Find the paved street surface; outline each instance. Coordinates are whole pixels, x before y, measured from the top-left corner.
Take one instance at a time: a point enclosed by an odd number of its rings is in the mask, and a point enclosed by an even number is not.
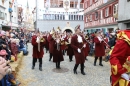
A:
[[[23,65],[19,73],[22,77],[27,83],[27,85],[25,86],[110,86],[109,80],[110,72],[110,68],[109,63],[103,62],[103,65],[105,66],[102,67],[98,65],[99,61],[97,63],[97,67],[93,66],[93,62],[94,58],[89,56],[88,59],[89,60],[85,62],[85,70],[86,74],[85,76],[80,73],[80,65],[78,68],[78,73],[77,75],[73,73],[73,68],[75,64],[75,58],[73,58],[73,62],[69,62],[69,60],[68,56],[65,55],[64,57],[64,61],[62,62],[61,63],[61,68],[63,69],[57,70],[55,68],[55,62],[54,64],[51,60],[49,63],[49,54],[44,52],[45,53],[43,59],[43,71],[39,71],[39,63],[37,62],[34,70],[31,69],[32,65],[32,47],[30,43],[28,47],[29,51],[29,55],[24,57],[23,61]]]

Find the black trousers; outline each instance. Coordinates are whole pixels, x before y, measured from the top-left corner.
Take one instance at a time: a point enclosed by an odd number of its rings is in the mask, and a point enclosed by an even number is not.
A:
[[[69,55],[70,62],[71,61],[72,61],[73,56],[71,55]]]
[[[81,72],[85,71],[84,70],[84,63],[81,63],[80,65],[81,67]],[[79,64],[75,64],[74,69],[74,70],[78,70],[77,69],[79,65]]]
[[[48,60],[51,60],[53,56],[52,52],[51,54],[50,52],[50,59]]]
[[[56,62],[56,68],[60,68],[60,61],[58,62]]]
[[[96,55],[94,62],[94,64],[96,64],[98,57]],[[102,64],[102,57],[100,57],[99,60],[99,64]]]
[[[39,60],[39,67],[42,67],[42,58],[38,58]],[[35,66],[36,61],[37,63],[37,58],[33,58],[33,66]]]

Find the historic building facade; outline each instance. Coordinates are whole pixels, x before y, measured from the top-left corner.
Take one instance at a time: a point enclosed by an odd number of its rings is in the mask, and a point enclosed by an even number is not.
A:
[[[117,22],[118,18],[118,0],[84,0],[84,23],[85,31],[89,33],[95,32],[97,30],[101,30],[105,33],[106,32],[110,32],[110,33],[114,31],[115,31],[115,28],[116,30],[118,26]]]
[[[0,0],[0,23],[2,27],[2,29],[6,30],[13,29],[17,29],[18,27],[18,23],[17,19],[18,21],[17,12],[17,0]]]
[[[82,0],[43,0],[43,3],[41,3],[41,0],[36,0],[40,2],[36,2],[38,3],[37,12],[38,16],[37,14],[37,29],[38,27],[40,31],[47,31],[45,30],[50,31],[54,26],[55,30],[58,26],[62,29],[68,26],[65,25],[69,22],[70,26],[70,28],[74,28],[73,29],[77,26],[76,25],[80,24],[81,25],[81,29],[84,29],[84,17],[83,12],[84,8],[83,10],[84,5],[83,7],[84,4],[80,2]],[[36,7],[33,11],[34,15],[34,19],[35,29],[36,27]]]

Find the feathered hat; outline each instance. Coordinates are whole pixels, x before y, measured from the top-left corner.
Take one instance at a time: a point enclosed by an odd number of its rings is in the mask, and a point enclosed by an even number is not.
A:
[[[75,30],[80,29],[80,25],[77,25],[75,28]]]

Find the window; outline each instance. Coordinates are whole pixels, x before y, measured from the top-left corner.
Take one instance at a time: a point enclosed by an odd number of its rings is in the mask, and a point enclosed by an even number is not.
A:
[[[99,15],[98,16],[98,12],[95,12],[95,20],[97,20]]]
[[[89,16],[89,21],[92,21],[92,15]]]
[[[70,8],[74,8],[74,2],[71,1],[70,4]]]
[[[88,6],[88,2],[87,0],[85,5],[87,6],[85,6],[87,10]]]
[[[96,3],[98,0],[95,0]]]
[[[14,4],[14,12],[16,12],[17,8]]]
[[[62,16],[63,15],[59,14],[59,18],[61,19],[58,20],[62,20]]]
[[[7,20],[7,14],[5,12],[5,20]]]
[[[105,11],[105,17],[108,17],[109,15],[109,8],[106,8]]]
[[[73,15],[71,15],[71,20],[73,20]]]
[[[85,22],[88,22],[88,15],[85,20]]]
[[[115,4],[113,8],[113,14],[118,13],[118,4]]]
[[[59,7],[63,7],[63,1],[60,1],[59,3]]]
[[[63,15],[63,20],[65,20],[65,15]]]
[[[74,20],[77,20],[77,15],[74,15]]]
[[[92,5],[93,0],[90,0],[90,5]]]
[[[130,28],[130,23],[127,23],[127,28]]]
[[[52,20],[55,20],[55,16],[56,15],[52,14]]]
[[[83,4],[80,4],[80,8],[83,8]]]
[[[14,23],[16,23],[16,17],[14,17]]]

